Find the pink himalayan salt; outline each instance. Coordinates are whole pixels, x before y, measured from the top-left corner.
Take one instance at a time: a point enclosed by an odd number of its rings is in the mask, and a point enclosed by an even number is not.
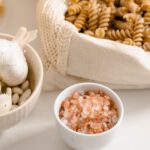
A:
[[[86,134],[92,134],[101,133],[110,129],[117,123],[118,119],[118,111],[115,104],[107,94],[100,90],[96,90],[98,91],[75,92],[71,97],[66,98],[62,103],[61,106],[59,113],[59,117],[63,123],[74,131]]]

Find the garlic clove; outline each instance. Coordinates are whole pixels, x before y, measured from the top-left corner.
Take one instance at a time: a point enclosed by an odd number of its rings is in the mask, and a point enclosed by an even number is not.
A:
[[[12,104],[11,96],[12,94],[11,88],[7,88],[6,93],[7,94],[3,94],[1,90],[1,82],[0,84],[0,115],[5,113],[11,110]]]

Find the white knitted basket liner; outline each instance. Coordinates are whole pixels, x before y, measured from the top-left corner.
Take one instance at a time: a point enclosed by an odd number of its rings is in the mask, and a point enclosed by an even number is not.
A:
[[[45,70],[45,86],[47,91],[53,88],[65,88],[65,87],[78,82],[90,81],[103,83],[113,88],[118,89],[145,88],[150,87],[150,57],[149,53],[138,47],[121,44],[110,40],[100,39],[95,38],[90,36],[79,33],[75,27],[70,23],[66,21],[64,15],[67,8],[66,2],[62,0],[39,0],[37,7],[37,14],[38,24],[40,35],[41,40],[43,45],[43,50]]]

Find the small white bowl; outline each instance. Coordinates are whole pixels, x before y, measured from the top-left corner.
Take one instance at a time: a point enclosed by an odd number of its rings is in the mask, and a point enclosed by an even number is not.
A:
[[[29,79],[31,82],[32,95],[29,98],[24,104],[13,110],[8,112],[8,113],[0,115],[0,131],[6,130],[7,129],[15,125],[27,117],[34,107],[40,95],[41,89],[42,89],[43,75],[43,66],[40,58],[36,51],[29,45],[26,45],[25,47],[26,51],[25,55],[29,66]],[[0,38],[3,39],[11,40],[13,37],[13,36],[5,34],[0,33]]]
[[[79,150],[100,150],[100,149],[105,147],[106,146],[113,140],[116,133],[122,122],[124,114],[124,110],[122,102],[118,95],[113,91],[107,87],[100,84],[92,83],[79,83],[81,84],[76,84],[69,87],[60,93],[56,99],[54,106],[54,113],[56,120],[56,124],[61,135],[63,139],[68,145],[74,149]],[[102,133],[96,134],[85,134],[79,133],[74,131],[68,127],[60,120],[59,116],[59,112],[62,101],[66,98],[70,96],[71,96],[74,92],[79,91],[95,90],[99,89],[100,89],[110,96],[116,105],[118,109],[119,113],[119,119],[115,126],[109,130]]]

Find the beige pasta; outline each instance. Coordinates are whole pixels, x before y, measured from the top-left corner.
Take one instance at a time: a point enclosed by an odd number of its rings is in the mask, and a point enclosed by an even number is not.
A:
[[[76,3],[80,1],[81,0],[71,0],[72,3]]]
[[[150,27],[146,27],[144,31],[144,37],[149,38],[150,38]]]
[[[86,7],[84,7],[79,15],[75,21],[74,24],[77,28],[79,31],[83,28],[86,23],[86,22],[88,15],[88,8]]]
[[[144,16],[144,24],[146,25],[150,25],[150,11],[149,11],[145,13]]]
[[[143,0],[141,5],[141,9],[144,11],[150,11],[150,1],[148,0]]]
[[[107,7],[107,3],[105,1],[101,0],[97,0],[98,3],[101,9],[103,9]]]
[[[95,32],[95,37],[100,38],[104,38],[105,36],[105,30],[102,28],[97,28]]]
[[[127,7],[120,7],[116,8],[115,16],[116,15],[117,16],[121,16],[121,17],[128,13],[128,11]]]
[[[135,23],[136,20],[142,17],[138,14],[132,13],[128,13],[124,15],[123,18],[124,20],[130,23]]]
[[[144,0],[135,0],[135,2],[139,5],[141,5],[143,1]]]
[[[104,8],[100,14],[99,21],[99,28],[102,28],[106,31],[107,30],[109,26],[110,16],[111,11],[110,7],[107,7],[105,10]]]
[[[92,2],[91,4],[90,2],[89,15],[89,22],[88,20],[89,24],[89,30],[94,31],[95,31],[98,26],[99,11],[100,9],[99,10],[99,6],[96,2]]]
[[[150,51],[150,0],[67,0],[69,1],[68,8],[68,9],[65,15],[65,19],[75,25],[79,32],[83,33],[87,35],[95,37],[101,39],[108,39],[113,40],[117,42],[129,45],[134,46],[142,47],[146,51]]]
[[[149,51],[150,51],[150,43],[148,42],[144,42],[143,47],[144,50]]]
[[[87,30],[83,32],[87,35],[94,36],[94,32],[89,30]]]
[[[133,39],[136,45],[137,46],[141,46],[142,45],[144,30],[144,22],[143,18],[139,18],[141,19],[137,19],[134,25],[133,30]]]
[[[112,40],[124,40],[126,38],[130,38],[131,36],[131,32],[129,30],[125,30],[121,29],[123,30],[109,30],[107,33],[107,37]]]
[[[144,37],[143,42],[149,42],[150,44],[150,27],[146,27],[144,31]]]
[[[87,1],[82,1],[78,3],[76,3],[68,7],[68,15],[74,15],[78,14],[81,10],[83,6],[87,4]]]
[[[109,6],[111,10],[110,11],[110,21],[114,20],[116,12],[116,8],[114,4],[114,2],[109,2],[108,4],[108,8]]]
[[[146,27],[144,31],[144,37],[149,37],[150,39],[150,27]]]
[[[127,38],[122,42],[125,44],[134,46],[135,44],[135,43],[131,38]]]
[[[83,27],[82,30],[84,31],[88,30],[89,26],[88,22],[86,22]]]
[[[76,21],[77,16],[75,15],[71,15],[73,16],[66,16],[66,20],[72,23],[74,23],[75,19]]]
[[[121,7],[122,6],[123,6],[127,7],[130,12],[135,13],[141,10],[140,9],[140,8],[138,4],[136,4],[134,0],[120,0]]]
[[[125,29],[132,30],[133,24],[129,22],[119,21],[121,20],[116,20],[115,19],[114,24],[115,29]]]

